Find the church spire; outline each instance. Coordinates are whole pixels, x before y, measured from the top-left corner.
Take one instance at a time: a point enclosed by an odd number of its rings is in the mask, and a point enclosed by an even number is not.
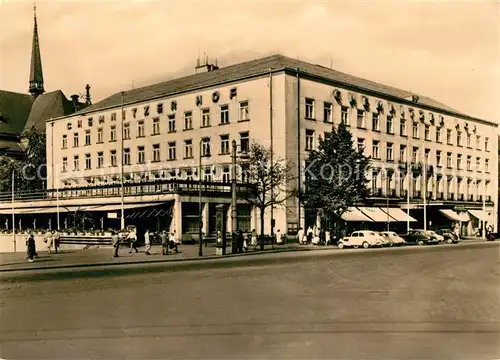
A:
[[[44,88],[44,84],[40,51],[40,47],[39,43],[37,23],[36,12],[36,5],[34,5],[34,27],[32,47],[31,61],[31,65],[29,83],[29,91],[32,96],[36,97],[41,94],[45,92]]]

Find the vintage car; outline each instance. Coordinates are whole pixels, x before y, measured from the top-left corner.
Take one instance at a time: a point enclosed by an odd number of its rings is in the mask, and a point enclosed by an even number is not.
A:
[[[396,233],[394,232],[389,231],[385,231],[380,233],[385,237],[391,242],[391,246],[400,246],[405,244],[405,240]]]
[[[383,246],[384,243],[381,235],[374,231],[370,231],[364,230],[366,231],[357,231],[353,232],[350,236],[343,238],[337,242],[337,246],[341,249],[345,247],[352,247],[357,248],[361,246],[366,249],[367,248],[378,246]]]
[[[411,229],[407,234],[401,235],[401,236],[405,241],[408,244],[416,244],[420,246],[427,244],[438,244],[439,242],[437,238],[431,235],[427,232],[423,230],[419,229],[413,230],[415,229]]]

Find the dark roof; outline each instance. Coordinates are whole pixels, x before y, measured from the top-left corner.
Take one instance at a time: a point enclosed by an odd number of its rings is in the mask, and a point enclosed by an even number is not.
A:
[[[2,117],[2,121],[0,121],[0,134],[20,134],[24,127],[33,103],[33,98],[28,94],[24,94],[1,90],[0,91],[0,113]]]
[[[61,90],[58,90],[39,95],[34,102],[24,127],[23,134],[28,132],[34,129],[39,132],[45,132],[45,124],[46,120],[71,114],[75,111],[72,101],[67,99]]]
[[[133,103],[150,99],[203,88],[260,75],[268,73],[271,68],[275,71],[300,69],[300,72],[306,74],[367,91],[378,93],[382,96],[384,95],[411,101],[411,97],[415,95],[419,97],[418,104],[439,109],[463,116],[471,117],[433,99],[410,92],[350,75],[325,67],[290,58],[282,55],[274,55],[221,68],[217,70],[188,76],[140,88],[125,91],[124,98],[124,103]],[[117,93],[77,113],[85,113],[118,106],[121,104],[121,93]]]

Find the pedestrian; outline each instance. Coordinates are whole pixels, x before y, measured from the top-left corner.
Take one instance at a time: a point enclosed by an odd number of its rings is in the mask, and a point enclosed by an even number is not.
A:
[[[253,229],[251,233],[251,246],[255,248],[257,245],[257,234],[255,229]]]
[[[54,230],[53,235],[54,241],[54,245],[55,253],[58,253],[58,251],[60,247],[60,235],[58,231],[56,230]]]
[[[116,231],[112,230],[111,233],[112,236],[111,237],[112,244],[114,248],[113,258],[114,257],[119,257],[118,252],[120,244],[120,239]]]
[[[326,243],[326,233],[324,229],[320,229],[319,233],[319,237],[320,241],[318,242],[322,245],[325,245]]]
[[[151,255],[149,251],[151,248],[151,236],[149,230],[147,229],[144,235],[145,241],[145,254],[147,255]]]
[[[28,262],[33,262],[34,260],[34,256],[36,255],[35,242],[34,234],[31,232],[29,232],[26,243],[27,249]]]
[[[163,230],[160,234],[160,238],[162,246],[162,255],[168,255],[169,251],[168,244],[168,238],[167,234],[165,230]]]
[[[175,249],[175,252],[178,253],[178,245],[175,236],[175,231],[174,233],[170,233],[169,238],[169,243],[170,249]]]
[[[276,241],[277,245],[281,245],[283,243],[283,239],[280,232],[280,229],[278,229],[276,235]]]
[[[132,250],[135,250],[136,253],[138,253],[137,244],[137,237],[135,231],[136,230],[131,230],[129,233],[127,238],[130,240],[130,248],[129,253],[132,253]]]
[[[49,255],[50,253],[51,255],[51,249],[53,245],[54,240],[53,239],[53,235],[51,231],[48,231],[45,237],[44,241],[47,247]]]
[[[313,237],[313,231],[311,227],[309,227],[307,231],[307,239],[306,243],[308,244],[312,243]]]
[[[239,253],[243,253],[244,245],[244,239],[242,230],[239,230],[238,232],[237,239],[238,251]]]
[[[304,231],[302,227],[300,227],[297,234],[299,244],[304,244]]]
[[[245,233],[243,236],[243,248],[246,253],[248,250],[248,240],[247,242],[248,237],[248,233]]]

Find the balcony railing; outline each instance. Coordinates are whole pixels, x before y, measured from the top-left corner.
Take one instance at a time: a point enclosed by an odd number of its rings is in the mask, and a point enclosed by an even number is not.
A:
[[[59,200],[80,198],[99,197],[112,197],[121,195],[121,185],[119,184],[108,184],[67,188],[63,188],[59,189],[58,194],[56,189],[33,192],[14,193],[14,201],[31,201],[54,200],[59,196]],[[159,180],[136,182],[126,182],[124,185],[124,196],[131,196],[156,195],[162,194],[179,193],[198,194],[200,187],[198,180],[170,180]],[[202,181],[201,186],[202,192],[209,193],[214,196],[219,195],[231,195],[231,182],[209,182]],[[254,185],[246,183],[237,183],[237,193],[247,192],[252,190]],[[11,194],[0,194],[0,203],[12,202]]]

